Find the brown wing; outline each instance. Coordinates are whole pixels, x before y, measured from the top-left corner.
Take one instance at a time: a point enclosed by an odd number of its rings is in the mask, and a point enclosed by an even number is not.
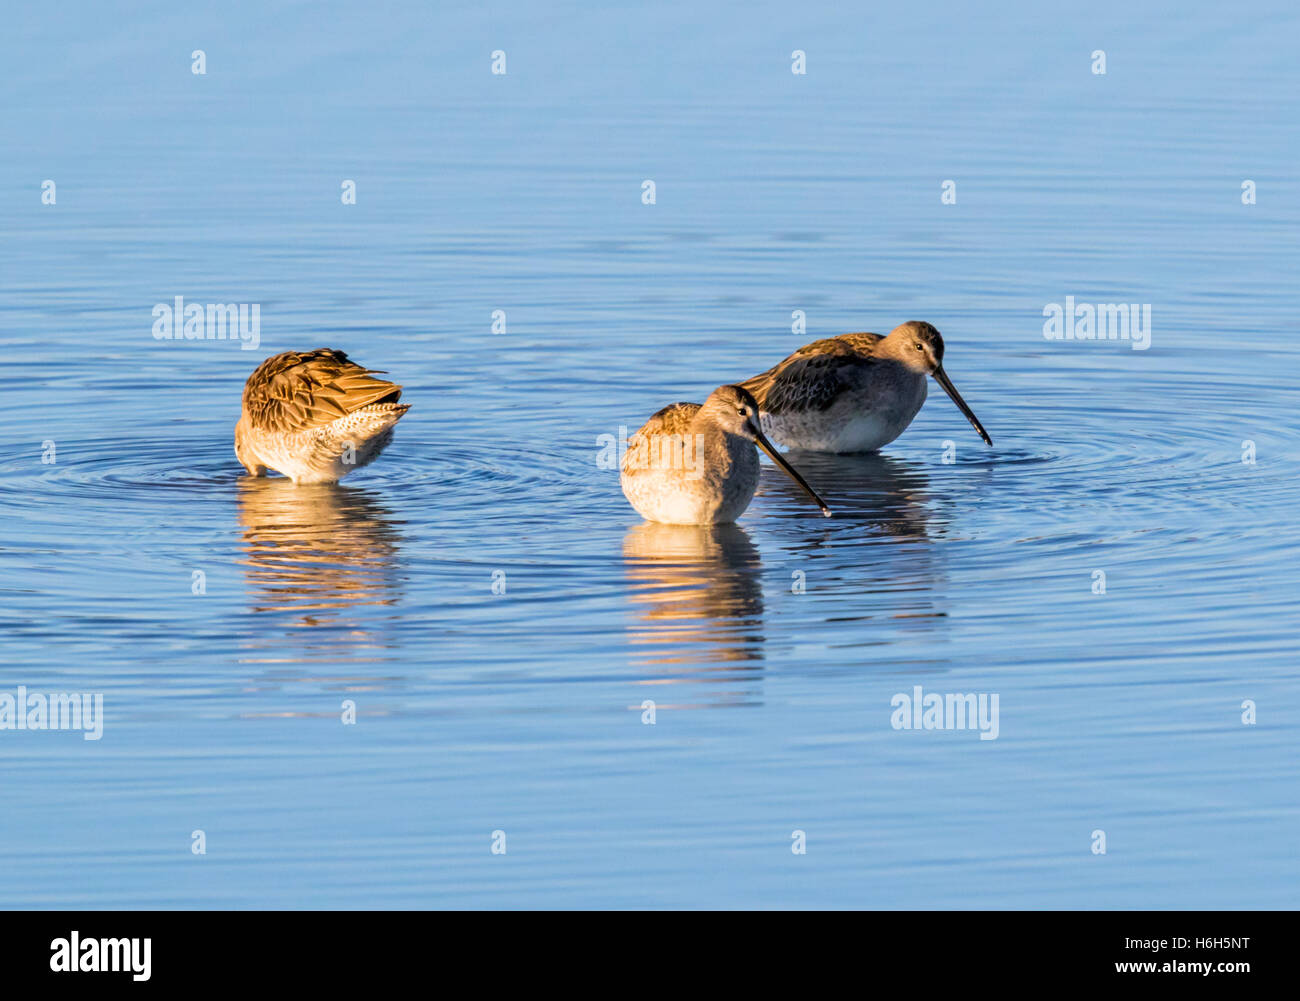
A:
[[[263,429],[294,432],[322,426],[366,406],[380,402],[396,402],[401,396],[401,386],[373,377],[375,373],[354,363],[341,350],[319,349],[306,352],[286,352],[267,359],[249,376],[243,395],[244,409],[255,426]]]
[[[861,378],[862,366],[874,364],[872,353],[881,336],[869,333],[853,333],[817,341],[802,347],[772,368],[739,384],[754,395],[762,411],[773,414],[803,411],[821,411],[827,409],[841,393],[856,386]]]

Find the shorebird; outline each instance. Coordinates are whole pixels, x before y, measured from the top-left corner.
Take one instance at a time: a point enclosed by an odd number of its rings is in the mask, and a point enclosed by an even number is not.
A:
[[[763,430],[779,443],[791,448],[840,453],[873,451],[895,440],[915,417],[927,397],[927,377],[931,374],[989,446],[993,441],[943,371],[944,342],[938,330],[928,322],[910,321],[895,328],[887,337],[872,333],[851,333],[817,341],[803,347],[772,368],[741,383],[759,402]]]
[[[235,455],[251,475],[261,477],[271,468],[301,484],[335,483],[348,473],[374,460],[391,440],[394,426],[410,406],[398,403],[402,387],[374,377],[378,373],[359,366],[340,351],[324,348],[306,352],[286,352],[267,359],[251,374],[244,388],[242,415],[235,429]]]
[[[826,518],[832,515],[828,507],[797,471],[774,448],[760,429],[758,403],[747,390],[727,384],[713,391],[704,404],[676,403],[657,411],[632,438],[621,465],[621,486],[631,505],[648,521],[677,525],[731,523],[746,510],[757,488],[760,468],[756,444],[818,504]]]

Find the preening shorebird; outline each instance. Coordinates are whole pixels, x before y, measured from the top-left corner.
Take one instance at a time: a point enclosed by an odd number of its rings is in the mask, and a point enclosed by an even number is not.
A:
[[[394,426],[410,406],[399,402],[402,387],[373,376],[380,373],[360,367],[341,351],[323,348],[305,352],[285,352],[267,359],[251,374],[244,388],[242,414],[235,428],[235,454],[252,476],[265,476],[269,467],[301,484],[332,483],[374,460],[392,439]]]

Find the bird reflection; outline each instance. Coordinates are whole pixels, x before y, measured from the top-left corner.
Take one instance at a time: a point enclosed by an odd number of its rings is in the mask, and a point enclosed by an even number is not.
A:
[[[745,530],[735,525],[682,526],[646,523],[631,528],[624,537],[624,562],[635,619],[629,627],[630,642],[646,649],[640,663],[659,665],[694,665],[671,671],[671,676],[648,679],[647,684],[675,681],[721,681],[716,672],[740,669],[748,678],[762,666],[763,604],[760,555]],[[722,699],[728,702],[744,701],[744,693],[731,687]]]
[[[843,455],[792,450],[792,460],[828,498],[837,522],[868,528],[867,532],[809,533],[791,545],[791,552],[809,560],[807,573],[823,580],[836,576],[850,585],[859,597],[852,605],[836,610],[838,625],[857,621],[866,625],[885,618],[898,627],[929,633],[941,630],[947,613],[936,597],[942,594],[945,571],[942,547],[932,544],[935,536],[943,536],[942,518],[934,514],[927,472],[922,464],[874,453]],[[763,489],[780,498],[781,507],[796,510],[806,504],[796,493],[786,489],[783,476],[771,475],[764,479]],[[865,646],[881,642],[880,632],[863,632],[861,641]],[[846,542],[850,547],[847,560],[843,548]]]
[[[890,536],[923,541],[930,540],[930,513],[928,509],[928,478],[922,465],[877,453],[841,454],[793,450],[786,454],[828,500],[837,520],[864,523]],[[783,507],[800,500],[797,489],[792,491],[781,475],[764,475],[762,486],[764,492],[781,497]]]
[[[374,619],[358,614],[364,606],[392,606],[399,598],[395,565],[400,537],[388,520],[391,513],[366,490],[336,485],[294,485],[286,480],[244,478],[238,484],[238,517],[243,530],[245,584],[252,613],[275,616],[310,647],[305,657],[295,658],[279,653],[275,660],[365,659],[375,659],[375,648],[385,645],[372,634]],[[277,651],[282,642],[261,629],[253,631],[254,641]]]

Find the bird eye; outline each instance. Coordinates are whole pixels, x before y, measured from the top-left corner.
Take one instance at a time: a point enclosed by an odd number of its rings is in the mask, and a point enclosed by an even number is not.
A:
[[[742,416],[747,416],[747,412],[745,408],[739,408],[737,411],[738,414]]]
[[[923,349],[921,342],[914,342],[914,346],[917,351],[922,351]]]

